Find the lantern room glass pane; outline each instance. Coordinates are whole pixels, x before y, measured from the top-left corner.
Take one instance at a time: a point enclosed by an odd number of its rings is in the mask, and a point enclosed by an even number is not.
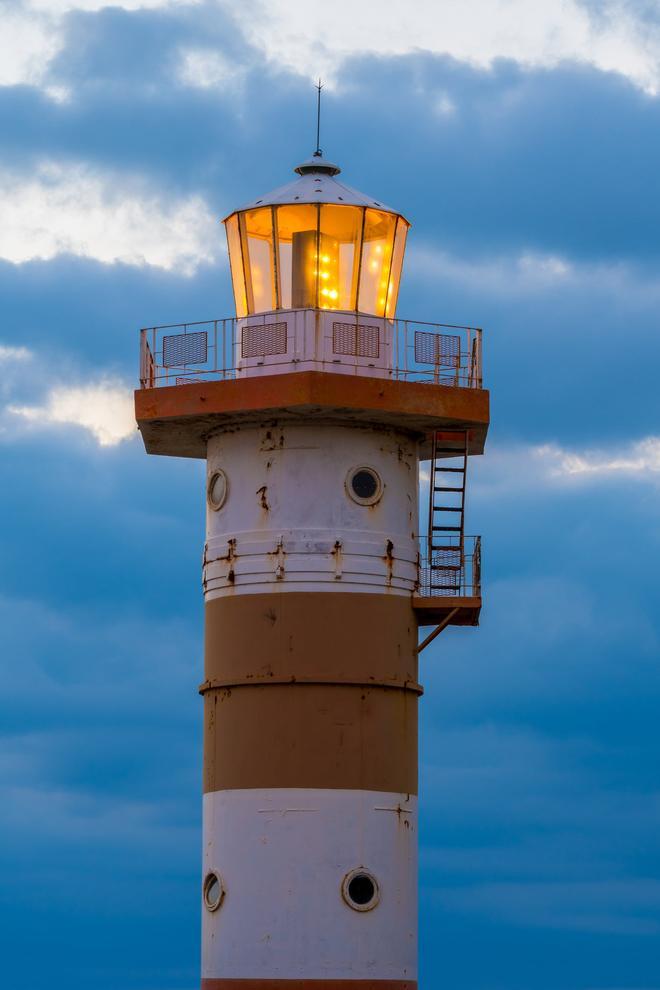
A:
[[[303,204],[277,207],[276,212],[279,277],[280,287],[280,305],[283,309],[317,307],[317,263],[319,232],[319,208],[315,205]]]
[[[395,317],[406,240],[408,229],[408,225],[403,218],[399,218],[397,223],[387,296],[386,309],[386,316],[391,319]]]
[[[247,299],[249,312],[262,312],[276,309],[277,303],[275,288],[275,262],[273,232],[272,211],[269,206],[249,211],[241,215],[243,240],[243,256],[246,266]]]
[[[235,213],[225,223],[229,254],[232,283],[236,309],[236,313],[239,318],[247,315],[247,303],[244,271],[239,232],[238,217]]]
[[[396,215],[367,208],[365,218],[358,303],[358,311],[378,316],[385,316],[395,229],[397,219]]]
[[[356,310],[359,243],[361,235],[363,211],[360,207],[349,206],[321,205],[320,212],[320,232],[318,278],[318,306],[325,309]]]

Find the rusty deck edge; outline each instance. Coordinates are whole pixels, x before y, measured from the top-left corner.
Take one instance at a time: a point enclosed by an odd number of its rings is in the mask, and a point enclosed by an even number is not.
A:
[[[303,990],[310,987],[320,990],[417,990],[418,985],[416,980],[360,979],[297,979],[203,978],[201,982],[201,990]]]
[[[209,382],[136,390],[135,395],[135,414],[147,453],[186,457],[205,458],[207,435],[219,427],[262,422],[274,419],[287,420],[346,420],[367,425],[383,425],[427,436],[436,429],[451,428],[469,429],[471,435],[470,454],[482,454],[489,422],[489,393],[484,390],[461,389],[411,382],[387,381],[319,372],[297,372],[289,374],[223,382]]]
[[[371,412],[387,412],[411,416],[461,420],[469,423],[486,425],[489,420],[489,391],[481,389],[467,389],[448,386],[310,371],[272,375],[226,381],[212,381],[135,390],[135,407],[138,420],[161,420],[213,414],[227,415],[260,412],[267,414],[275,410],[316,407]]]

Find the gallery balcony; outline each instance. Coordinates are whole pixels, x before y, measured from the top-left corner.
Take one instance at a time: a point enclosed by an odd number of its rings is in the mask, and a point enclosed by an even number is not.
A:
[[[339,416],[351,421],[389,425],[428,437],[436,430],[460,428],[469,431],[471,453],[482,453],[488,422],[488,392],[482,388],[482,331],[477,328],[426,323],[329,310],[309,308],[276,311],[244,317],[145,328],[140,331],[140,387],[136,393],[136,416],[148,452],[204,458],[209,425],[269,417],[282,419]]]

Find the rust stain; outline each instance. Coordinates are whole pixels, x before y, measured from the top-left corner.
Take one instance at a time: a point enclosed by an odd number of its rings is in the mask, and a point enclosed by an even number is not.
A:
[[[266,433],[261,443],[260,448],[261,451],[269,451],[274,449],[275,445],[273,444],[272,435],[271,431],[269,429]]]
[[[275,576],[277,580],[282,580],[285,573],[285,562],[286,552],[284,549],[284,540],[282,535],[280,535],[274,550],[268,552],[268,556],[273,558],[276,562],[275,571]]]
[[[259,498],[260,504],[262,509],[269,512],[270,508],[266,495],[267,491],[267,486],[265,485],[258,489],[256,493]]]
[[[387,539],[386,548],[384,559],[387,569],[387,584],[391,585],[393,577],[394,557],[394,545],[392,539]]]
[[[265,434],[261,442],[260,451],[265,452],[272,451],[283,448],[284,444],[284,436],[282,432],[280,432],[279,438],[275,439],[271,430],[268,430]]]
[[[342,579],[342,565],[343,561],[342,540],[337,539],[334,544],[331,554],[334,559],[335,567],[335,573],[334,577],[336,581]]]

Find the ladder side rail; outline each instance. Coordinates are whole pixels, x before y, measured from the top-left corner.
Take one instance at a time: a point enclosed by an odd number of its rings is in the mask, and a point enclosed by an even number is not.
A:
[[[436,473],[437,433],[434,429],[432,441],[431,459],[430,482],[428,500],[429,507],[428,512],[427,539],[427,556],[429,568],[429,575],[431,575],[431,566],[433,562],[433,540],[434,512]]]

